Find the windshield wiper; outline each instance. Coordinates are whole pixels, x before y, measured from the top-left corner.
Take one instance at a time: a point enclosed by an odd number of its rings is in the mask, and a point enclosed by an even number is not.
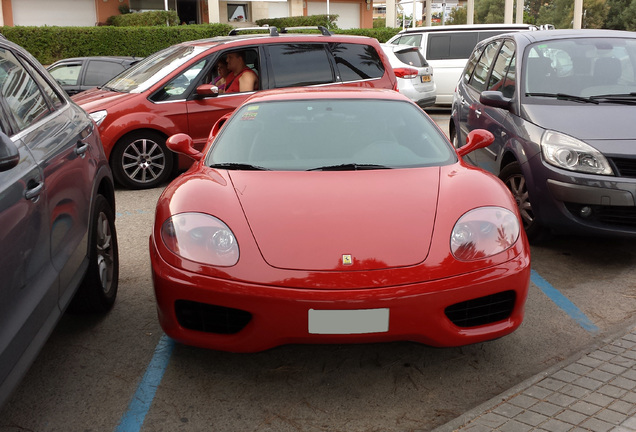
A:
[[[390,169],[392,168],[383,165],[373,164],[366,164],[346,163],[348,164],[331,165],[313,168],[306,171],[336,171],[359,170],[363,170],[386,169]]]
[[[630,92],[632,93],[620,94],[610,94],[596,95],[589,97],[600,102],[609,102],[627,104],[636,104],[636,92]]]
[[[555,98],[558,100],[564,100],[580,102],[598,104],[600,102],[593,97],[585,97],[567,94],[561,93],[533,93],[531,92],[526,94],[527,97],[546,97]]]
[[[211,168],[219,169],[238,170],[246,170],[265,171],[270,169],[259,166],[249,164],[245,163],[218,163],[208,166]]]

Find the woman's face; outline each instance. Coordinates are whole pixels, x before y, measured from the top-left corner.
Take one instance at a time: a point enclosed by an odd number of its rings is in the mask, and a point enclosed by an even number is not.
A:
[[[229,72],[226,61],[225,60],[221,60],[218,64],[217,66],[218,74],[221,76],[226,76],[228,73]]]

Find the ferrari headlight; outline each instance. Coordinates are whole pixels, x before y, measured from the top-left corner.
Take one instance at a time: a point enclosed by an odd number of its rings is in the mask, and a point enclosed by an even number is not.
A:
[[[180,257],[200,263],[216,266],[234,266],[239,260],[239,249],[235,236],[228,226],[218,218],[202,213],[183,213],[172,216],[164,222],[161,231],[162,240],[168,249]]]
[[[88,115],[95,121],[95,123],[99,126],[107,116],[107,111],[105,110],[101,110],[99,111],[93,112]]]
[[[520,225],[517,217],[512,211],[499,207],[481,207],[465,213],[457,222],[452,230],[450,242],[452,255],[460,261],[471,261],[489,257],[505,251],[511,247],[517,240],[520,234]]]
[[[607,160],[599,151],[587,144],[573,137],[557,132],[548,130],[542,136],[541,143],[542,152],[545,159],[548,163],[557,167],[573,171],[595,174],[608,175],[612,175],[613,172]]]

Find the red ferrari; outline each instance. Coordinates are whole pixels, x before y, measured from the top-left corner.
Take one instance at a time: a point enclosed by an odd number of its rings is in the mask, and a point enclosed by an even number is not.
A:
[[[407,340],[440,347],[457,346],[490,340],[513,332],[522,322],[530,275],[529,248],[512,195],[496,177],[464,163],[460,157],[493,141],[493,135],[483,130],[472,131],[467,144],[456,151],[428,115],[399,92],[370,89],[304,89],[270,90],[253,95],[230,116],[216,123],[203,153],[196,151],[189,136],[180,133],[168,139],[168,147],[196,160],[192,167],[168,186],[158,201],[150,246],[153,279],[160,323],[166,334],[180,343],[233,352],[253,352],[291,343],[356,343]]]

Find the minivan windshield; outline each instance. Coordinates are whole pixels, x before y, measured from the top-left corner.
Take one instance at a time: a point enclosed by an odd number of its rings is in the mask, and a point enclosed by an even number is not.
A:
[[[406,101],[392,101],[377,99],[309,99],[274,101],[248,104],[239,109],[223,127],[206,159],[207,166],[220,169],[253,170],[316,171],[388,169],[446,165],[456,162],[456,154],[444,136],[418,106]]]
[[[202,47],[175,45],[160,51],[146,58],[129,69],[106,83],[102,88],[113,91],[129,93],[140,93],[148,89],[165,77],[207,49]]]
[[[522,72],[526,98],[549,99],[574,103],[636,103],[636,39],[609,37],[600,38],[596,37],[548,40],[532,45],[526,51]]]

